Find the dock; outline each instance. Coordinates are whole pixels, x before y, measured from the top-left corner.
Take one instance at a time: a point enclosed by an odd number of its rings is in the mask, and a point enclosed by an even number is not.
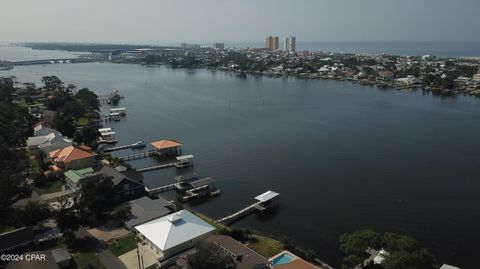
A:
[[[184,202],[188,201],[192,199],[197,198],[208,196],[212,197],[220,194],[221,190],[215,187],[214,179],[210,177],[199,179],[197,174],[192,173],[181,176],[175,177],[176,181],[177,182],[154,188],[149,188],[145,187],[146,192],[151,196],[158,196],[160,193],[173,190],[177,192],[181,196],[181,200]]]
[[[255,197],[256,202],[234,213],[219,219],[215,222],[225,225],[229,225],[238,220],[254,212],[261,212],[278,207],[278,201],[279,193],[274,192],[270,190],[266,192]]]
[[[148,167],[140,168],[136,169],[137,172],[145,172],[157,170],[166,168],[173,167],[178,163],[176,162],[173,162],[164,164],[158,165],[156,165]]]
[[[146,151],[138,153],[128,155],[124,156],[118,157],[117,158],[124,161],[128,161],[132,160],[143,159],[152,156],[157,155],[156,151],[154,150],[148,150],[150,151]]]
[[[172,184],[162,185],[164,186],[156,187],[151,189],[147,187],[145,187],[145,190],[148,194],[153,195],[158,195],[158,194],[172,190],[176,189],[175,188],[175,184],[173,182]]]
[[[142,142],[143,141],[139,141],[131,144],[119,146],[107,148],[103,149],[103,152],[109,152],[118,151],[120,150],[133,148],[138,147],[140,142]]]
[[[107,103],[108,104],[114,104],[112,105],[118,104],[119,100],[124,97],[118,93],[120,92],[116,91],[118,90],[114,90],[110,93],[106,94],[101,94],[97,95],[97,97],[100,103],[103,104]]]

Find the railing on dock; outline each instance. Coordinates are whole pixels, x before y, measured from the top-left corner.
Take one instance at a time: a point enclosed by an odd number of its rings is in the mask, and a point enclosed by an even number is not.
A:
[[[140,168],[136,169],[137,172],[146,172],[156,170],[172,167],[176,165],[178,163],[176,162],[171,162],[173,163],[169,163],[158,165],[148,167]]]
[[[152,189],[145,187],[145,190],[148,194],[153,195],[154,195],[165,192],[176,189],[175,188],[175,183],[171,183],[173,184],[164,185],[159,187],[152,188]]]
[[[117,158],[124,161],[126,161],[141,159],[146,158],[152,156],[157,155],[156,151],[154,150],[150,150],[148,151],[142,152],[128,155],[119,157]]]
[[[248,215],[256,210],[258,205],[261,202],[257,202],[255,203],[250,205],[230,215],[225,217],[218,220],[216,221],[219,223],[226,225],[228,225]]]

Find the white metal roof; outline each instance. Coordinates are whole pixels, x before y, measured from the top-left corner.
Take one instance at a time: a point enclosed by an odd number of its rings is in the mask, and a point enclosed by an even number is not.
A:
[[[182,210],[172,214],[159,218],[135,227],[135,229],[147,238],[161,250],[164,251],[206,234],[214,230],[215,228],[193,214],[187,210]]]
[[[266,192],[255,197],[255,199],[261,202],[264,202],[272,199],[278,196],[280,194],[278,193],[270,190]]]
[[[187,155],[185,155],[176,157],[176,158],[178,161],[192,159],[195,157],[191,154]]]
[[[441,266],[440,269],[460,269],[460,268],[445,264]]]
[[[101,132],[102,137],[103,136],[108,136],[117,134],[113,131],[109,132]]]
[[[113,111],[124,111],[127,109],[123,107],[121,108],[112,108],[110,109],[111,113]]]
[[[109,132],[113,129],[106,127],[108,128],[101,128],[97,130],[101,133],[105,132]]]

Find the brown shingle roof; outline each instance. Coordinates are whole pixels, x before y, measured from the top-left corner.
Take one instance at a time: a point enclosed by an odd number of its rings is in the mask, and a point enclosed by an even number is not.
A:
[[[268,268],[266,267],[270,262],[266,258],[260,255],[241,243],[229,236],[221,235],[210,235],[205,241],[213,243],[233,258],[237,266],[235,267],[238,269],[259,269]]]

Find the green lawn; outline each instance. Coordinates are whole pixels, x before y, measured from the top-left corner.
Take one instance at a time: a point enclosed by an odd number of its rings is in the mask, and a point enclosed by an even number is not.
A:
[[[28,161],[28,166],[29,172],[34,173],[41,172],[40,164],[36,157],[35,152],[30,150],[29,149],[26,153],[26,154]]]
[[[194,212],[195,215],[203,220],[213,226],[218,230],[220,230],[226,227],[226,226],[223,225],[216,222],[212,219],[200,213],[196,212]]]
[[[15,228],[13,227],[0,227],[0,234],[11,231],[15,230]]]
[[[108,247],[112,252],[114,255],[119,256],[132,250],[136,248],[136,239],[134,234],[129,234],[117,240],[116,242],[112,242]]]
[[[91,264],[95,266],[100,269],[106,269],[106,268],[100,261],[97,257],[95,253],[89,252],[80,252],[73,254],[73,257],[77,266],[77,268],[82,268],[88,264]]]
[[[80,118],[76,121],[76,125],[79,126],[85,126],[89,125],[89,120],[86,118]]]
[[[37,187],[32,184],[32,189],[41,195],[44,194],[58,192],[62,190],[63,182],[60,180],[56,180],[58,181],[51,182],[51,184],[45,188],[41,188]]]
[[[263,236],[257,235],[253,235],[253,236],[256,240],[256,242],[251,242],[247,244],[250,248],[266,258],[269,258],[276,254],[280,252],[284,249],[282,243],[276,240]]]

